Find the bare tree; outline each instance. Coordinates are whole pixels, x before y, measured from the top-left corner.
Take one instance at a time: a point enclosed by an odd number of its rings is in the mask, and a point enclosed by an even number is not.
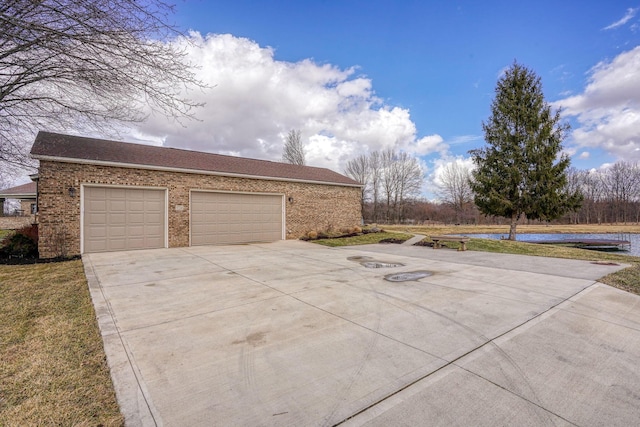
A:
[[[640,183],[640,169],[637,163],[631,163],[619,161],[606,170],[603,176],[603,185],[607,201],[608,199],[611,215],[611,221],[620,222],[627,222],[633,214],[631,210],[631,203],[636,200]]]
[[[378,151],[375,151],[370,154],[368,163],[370,172],[371,189],[372,199],[372,221],[378,221],[379,211],[378,213],[379,203],[380,185],[382,174],[382,165],[381,156]]]
[[[467,205],[473,202],[473,193],[470,184],[471,176],[471,169],[456,160],[445,165],[440,172],[438,186],[438,195],[443,201],[453,207],[456,217],[456,222],[460,222],[460,216]]]
[[[300,130],[295,130],[291,129],[287,135],[283,150],[283,154],[282,158],[284,162],[299,165],[306,165],[305,153],[301,138],[301,134]]]
[[[393,222],[394,201],[396,200],[397,187],[398,183],[397,176],[397,170],[395,160],[396,152],[392,149],[387,149],[381,153],[381,163],[382,167],[381,186],[386,201],[385,206],[385,216],[384,218],[385,222],[389,223]]]
[[[421,168],[416,158],[411,156],[404,152],[401,152],[396,155],[396,180],[397,178],[396,210],[395,214],[396,220],[402,222],[405,218],[405,213],[406,207],[410,199],[416,198],[420,193],[424,180],[424,176]]]
[[[346,175],[350,177],[363,185],[361,192],[361,211],[364,216],[364,211],[367,195],[370,189],[370,177],[369,158],[363,154],[349,161],[348,161],[344,171]]]
[[[369,221],[384,221],[388,223],[401,221],[405,218],[408,204],[419,196],[424,180],[423,172],[416,158],[404,152],[397,152],[391,148],[381,152],[377,151],[373,152],[368,156],[361,155],[347,163],[344,173],[364,184],[362,201],[363,215]],[[370,207],[370,216],[368,217],[366,207]]]
[[[585,219],[587,223],[591,223],[595,216],[595,219],[598,224],[602,223],[604,214],[602,205],[604,188],[603,183],[602,173],[594,170],[592,171],[581,171],[580,175],[581,179],[581,190],[585,198],[585,202],[582,207],[585,211]]]
[[[180,95],[186,86],[204,87],[195,77],[192,67],[186,63],[186,51],[181,48],[187,40],[167,21],[174,8],[162,0],[118,0],[104,1],[82,0],[4,0],[0,5],[0,163],[24,165],[29,163],[26,148],[39,129],[56,130],[71,127],[85,131],[114,131],[121,122],[139,122],[145,119],[145,107],[176,119],[189,117],[198,104]]]
[[[382,168],[381,181],[381,187],[386,201],[385,210],[385,221],[389,223],[401,221],[404,215],[404,208],[409,199],[418,195],[420,191],[423,181],[423,176],[422,171],[416,159],[403,152],[399,153],[392,149],[386,149],[380,156]]]

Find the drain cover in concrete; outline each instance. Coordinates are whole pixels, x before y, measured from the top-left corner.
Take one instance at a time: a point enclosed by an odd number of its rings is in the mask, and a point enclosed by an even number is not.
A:
[[[416,281],[422,278],[427,277],[432,275],[432,273],[427,271],[417,271],[413,272],[405,272],[390,274],[385,276],[385,280],[393,282]]]
[[[368,261],[366,262],[361,262],[361,266],[362,265],[367,268],[388,268],[404,266],[404,264],[400,263],[392,263],[376,261]]]

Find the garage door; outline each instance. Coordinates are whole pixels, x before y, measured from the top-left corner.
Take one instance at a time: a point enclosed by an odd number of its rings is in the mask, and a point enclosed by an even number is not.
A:
[[[83,235],[85,253],[139,249],[158,248],[165,248],[165,190],[126,188],[85,187],[84,196]]]
[[[226,244],[273,241],[281,240],[283,227],[282,204],[283,197],[278,195],[236,194],[228,193],[192,192],[191,197],[191,245]]]

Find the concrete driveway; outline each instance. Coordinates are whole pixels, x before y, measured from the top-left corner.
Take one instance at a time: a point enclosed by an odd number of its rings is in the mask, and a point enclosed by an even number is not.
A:
[[[374,245],[333,249],[298,241],[284,241],[267,244],[166,249],[85,255],[83,259],[118,397],[127,425],[204,426],[300,426],[363,425],[375,426],[618,425],[636,425],[640,416],[640,297],[596,283],[596,279],[622,267],[587,262],[391,245]],[[417,281],[391,282],[383,279],[386,274],[424,270],[432,274]],[[400,264],[405,266],[368,268],[361,263]]]

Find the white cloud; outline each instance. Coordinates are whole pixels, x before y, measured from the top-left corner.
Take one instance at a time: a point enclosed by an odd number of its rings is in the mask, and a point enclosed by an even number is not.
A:
[[[480,142],[484,140],[484,136],[482,135],[459,135],[461,136],[456,136],[451,139],[446,141],[447,145],[451,146],[452,145],[464,144],[468,144],[472,142]]]
[[[466,158],[461,156],[456,157],[444,157],[434,160],[433,165],[434,163],[433,171],[429,178],[429,179],[434,185],[439,186],[443,184],[442,177],[443,171],[451,164],[456,164],[461,168],[466,169],[470,171],[476,168],[471,157]]]
[[[427,168],[425,164],[422,169],[429,172],[427,173],[425,181],[425,189],[423,192],[429,200],[436,202],[440,202],[439,191],[443,183],[442,175],[449,165],[455,163],[460,167],[470,170],[474,170],[475,166],[471,157],[453,156],[444,153],[441,157],[434,159],[431,163],[432,166]]]
[[[583,93],[558,101],[553,105],[563,108],[564,115],[576,117],[577,123],[572,134],[572,143],[579,147],[600,148],[619,159],[632,160],[640,160],[640,72],[640,45],[632,50],[622,53],[609,62],[603,61],[590,70],[588,83]]]
[[[420,137],[407,109],[384,104],[375,94],[370,79],[356,74],[356,67],[343,69],[330,64],[318,64],[307,58],[296,63],[276,60],[274,49],[259,46],[255,41],[227,34],[202,36],[198,33],[191,33],[193,44],[185,44],[190,60],[200,67],[197,75],[212,88],[203,91],[191,91],[185,95],[206,105],[195,113],[200,121],[187,121],[184,127],[168,121],[163,117],[151,117],[129,136],[138,140],[174,147],[271,160],[280,160],[285,136],[290,129],[300,129],[307,154],[308,164],[341,171],[348,160],[360,154],[392,147],[418,155],[445,151],[447,147],[439,135]]]
[[[584,151],[580,153],[579,158],[585,160],[590,158],[590,152],[586,151]]]
[[[633,19],[638,11],[638,8],[628,8],[624,17],[617,21],[603,28],[603,30],[609,30],[617,28],[624,25],[632,19]]]

